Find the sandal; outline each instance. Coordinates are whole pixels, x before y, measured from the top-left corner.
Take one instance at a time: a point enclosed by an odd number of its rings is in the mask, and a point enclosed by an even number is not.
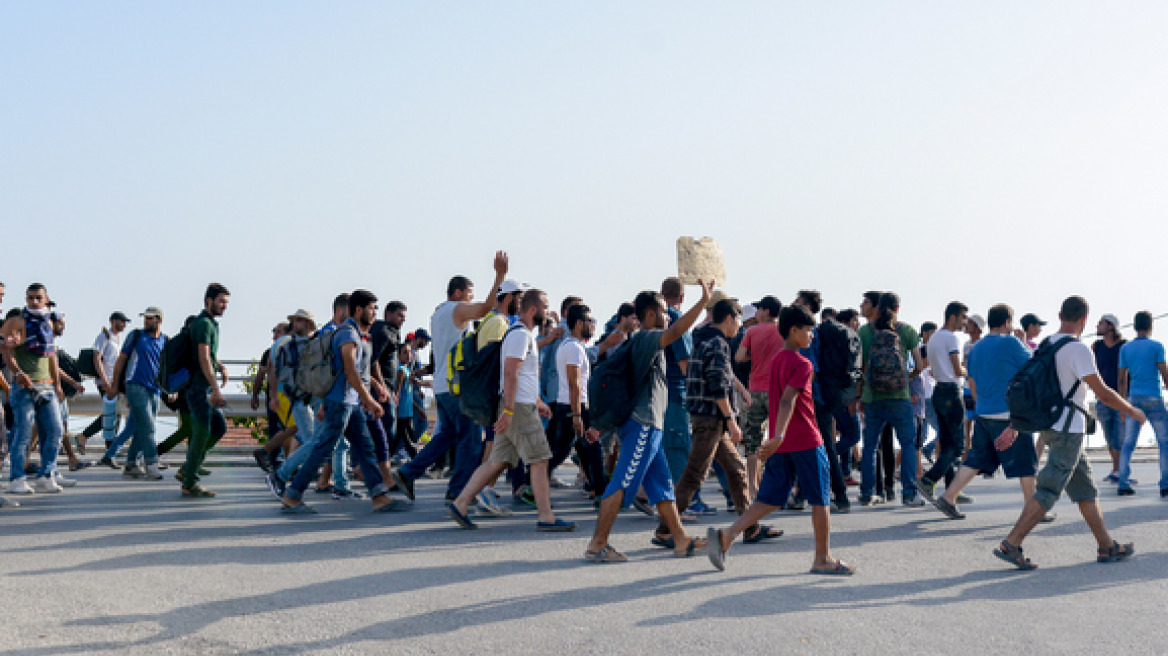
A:
[[[674,551],[674,556],[680,558],[688,558],[693,557],[698,549],[705,549],[708,545],[705,540],[698,538],[690,538],[690,541],[684,552],[680,552]],[[703,544],[698,544],[700,540]]]
[[[317,514],[316,510],[304,503],[294,506],[290,506],[282,503],[280,510],[281,514],[292,515],[298,515]]]
[[[585,551],[585,558],[587,562],[602,564],[627,562],[627,557],[619,552],[610,545],[603,547],[599,552]]]
[[[189,488],[186,487],[182,488],[182,493],[184,497],[199,498],[212,498],[216,496],[216,493],[201,487],[201,486],[196,485]]]
[[[1106,549],[1097,549],[1097,562],[1101,563],[1116,562],[1125,560],[1132,556],[1135,552],[1133,543],[1121,544],[1114,540],[1112,545]]]
[[[855,568],[846,564],[841,560],[836,560],[833,566],[826,568],[811,568],[810,573],[819,575],[842,576],[851,576],[855,573]]]
[[[709,527],[707,533],[707,555],[712,565],[719,571],[724,571],[727,552],[721,547],[723,534],[722,530]],[[717,545],[712,547],[709,545]]]
[[[656,534],[651,540],[651,544],[659,547],[671,549],[675,549],[675,543],[671,535],[663,537]]]
[[[784,534],[783,530],[776,530],[772,527],[768,525],[759,525],[758,529],[752,535],[744,537],[744,543],[748,543],[753,544],[780,537]]]
[[[995,556],[1014,565],[1021,570],[1033,570],[1039,567],[1023,555],[1023,549],[1019,546],[1014,546],[1003,540],[999,546],[992,552]]]
[[[389,513],[401,511],[406,508],[406,503],[398,499],[389,499],[386,504],[372,509],[372,513]]]

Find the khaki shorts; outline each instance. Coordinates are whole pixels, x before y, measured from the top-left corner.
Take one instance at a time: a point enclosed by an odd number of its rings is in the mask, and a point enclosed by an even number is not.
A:
[[[552,455],[538,411],[537,405],[516,403],[510,427],[504,433],[496,434],[489,461],[506,463],[515,467],[521,458],[527,465],[551,459]]]
[[[1093,473],[1083,451],[1084,434],[1044,431],[1041,435],[1047,445],[1047,463],[1038,474],[1036,478],[1036,490],[1032,498],[1042,506],[1046,511],[1050,511],[1064,491],[1071,500],[1075,503],[1093,501],[1098,498],[1098,490],[1093,480]]]

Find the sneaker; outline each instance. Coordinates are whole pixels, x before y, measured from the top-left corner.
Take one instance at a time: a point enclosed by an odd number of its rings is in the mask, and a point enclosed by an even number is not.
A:
[[[896,497],[895,488],[890,487],[884,491],[884,500],[890,503],[895,501]]]
[[[123,478],[134,479],[143,479],[146,473],[136,465],[130,465],[125,468],[122,474]]]
[[[510,509],[502,507],[498,494],[491,486],[485,489],[491,498],[494,509],[498,516],[504,517],[511,516],[512,512]]]
[[[922,507],[926,505],[926,501],[918,495],[913,495],[911,496],[904,496],[902,499],[902,505],[909,507]]]
[[[7,506],[16,507],[20,506],[19,502],[12,500],[7,500],[4,496],[0,496],[0,509]]]
[[[935,503],[936,496],[935,493],[936,483],[920,477],[917,482],[918,491],[931,503]]]
[[[1041,521],[1043,523],[1051,523],[1057,520],[1057,514],[1053,512],[1046,512],[1044,516]]]
[[[533,508],[537,508],[537,504],[534,495],[533,491],[530,486],[524,486],[516,497],[520,501]]]
[[[859,499],[860,504],[865,507],[875,506],[884,503],[884,499],[879,496],[861,496]]]
[[[796,498],[792,497],[788,502],[786,506],[786,510],[797,511],[803,511],[806,506],[806,501],[802,498]]]
[[[954,505],[950,503],[943,497],[936,497],[933,501],[933,505],[941,512],[951,519],[956,520],[965,519],[965,515]]]
[[[716,508],[710,506],[699,500],[691,505],[690,505],[688,509],[698,515],[716,515],[718,512]]]
[[[505,516],[502,513],[502,508],[498,507],[492,495],[487,490],[490,488],[485,488],[477,494],[475,498],[478,513],[484,516],[493,517]]]
[[[856,478],[852,476],[848,476],[844,482],[847,487],[857,487],[861,484]]]
[[[851,509],[851,504],[848,500],[844,499],[842,503],[835,501],[832,502],[832,508],[831,512],[839,514],[849,514]]]
[[[266,473],[271,473],[271,466],[269,461],[267,452],[263,448],[258,448],[253,450],[252,454],[258,466]]]
[[[971,496],[962,493],[957,494],[957,505],[969,505],[975,503],[975,498]]]
[[[52,474],[54,480],[56,484],[64,488],[71,488],[77,486],[77,480],[63,477],[58,470],[54,470]]]
[[[437,480],[442,478],[442,469],[439,467],[432,467],[425,473],[429,478]]]
[[[1168,500],[1168,489],[1164,489],[1160,490],[1160,498],[1163,500]]]
[[[1113,484],[1118,484],[1119,480],[1117,473],[1112,472],[1102,479],[1102,482]]]
[[[334,487],[332,494],[332,498],[335,500],[359,500],[365,498],[362,494],[356,491],[339,489]]]
[[[284,495],[286,487],[285,483],[275,471],[266,477],[266,481],[270,490],[277,499],[281,499]]]
[[[40,493],[60,493],[62,490],[51,477],[39,477],[33,481],[32,487],[35,492]]]
[[[143,474],[143,478],[147,480],[162,480],[164,477],[157,464],[150,464],[145,467]]]
[[[103,456],[99,462],[100,465],[106,466],[112,469],[121,469],[121,466],[117,464],[114,460],[108,457]]]
[[[1133,488],[1128,487],[1126,488],[1119,488],[1117,491],[1118,496],[1132,496],[1136,494]]]
[[[7,490],[7,494],[30,495],[34,494],[34,490],[29,485],[26,478],[22,477],[17,479],[10,484]]]

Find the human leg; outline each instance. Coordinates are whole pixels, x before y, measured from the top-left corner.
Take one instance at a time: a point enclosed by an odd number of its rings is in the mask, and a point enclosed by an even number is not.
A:
[[[664,436],[662,446],[674,485],[679,481],[688,463],[691,441],[691,431],[689,414],[685,409],[684,402],[679,399],[671,397],[666,410],[664,426]]]

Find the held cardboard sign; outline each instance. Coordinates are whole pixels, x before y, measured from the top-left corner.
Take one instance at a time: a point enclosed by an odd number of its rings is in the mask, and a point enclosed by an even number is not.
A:
[[[714,280],[720,288],[726,285],[726,273],[722,251],[720,246],[714,239],[707,237],[696,239],[692,237],[680,237],[677,242],[679,277],[683,285],[697,285],[699,280],[707,281]]]

